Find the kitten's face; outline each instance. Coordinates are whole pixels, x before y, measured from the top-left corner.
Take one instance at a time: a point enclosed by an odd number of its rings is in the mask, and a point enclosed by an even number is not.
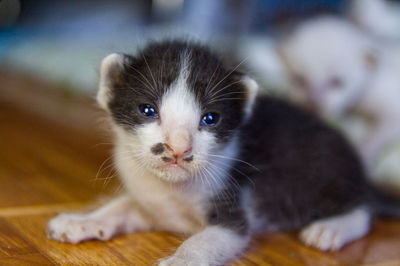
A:
[[[205,175],[224,153],[223,151],[233,142],[235,130],[244,120],[254,97],[248,87],[253,86],[256,90],[256,84],[235,71],[226,70],[219,60],[206,49],[184,43],[172,42],[151,45],[135,58],[128,56],[113,54],[103,60],[101,72],[100,90],[98,96],[100,104],[110,112],[117,128],[119,142],[126,146],[128,155],[142,167],[154,173],[159,177],[170,182],[184,181],[195,176]]]
[[[314,22],[309,22],[298,29],[282,48],[281,55],[287,67],[289,75],[293,85],[293,97],[299,101],[310,105],[323,115],[329,117],[338,116],[345,112],[352,102],[360,93],[364,88],[369,72],[367,53],[364,40],[359,37],[359,33],[345,23],[333,20],[317,20]]]

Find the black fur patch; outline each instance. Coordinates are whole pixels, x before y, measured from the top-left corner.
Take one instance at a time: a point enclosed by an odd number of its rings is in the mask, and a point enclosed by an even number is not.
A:
[[[314,116],[302,110],[282,101],[270,98],[259,98],[252,117],[241,129],[241,159],[255,166],[258,170],[245,164],[235,165],[245,176],[236,172],[231,172],[238,183],[251,189],[253,196],[257,213],[268,217],[268,222],[278,228],[285,230],[294,230],[302,227],[314,220],[342,213],[362,203],[366,203],[369,196],[367,191],[368,187],[360,160],[352,148],[339,133],[327,126]]]
[[[164,152],[165,151],[165,147],[163,143],[159,143],[155,144],[155,145],[151,147],[151,151],[154,155],[158,155]]]

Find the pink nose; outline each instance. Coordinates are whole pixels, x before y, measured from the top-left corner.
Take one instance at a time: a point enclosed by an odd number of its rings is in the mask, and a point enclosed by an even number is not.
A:
[[[166,146],[169,151],[175,158],[176,159],[183,157],[187,155],[191,152],[192,148],[192,140],[190,134],[187,129],[181,128],[176,128],[169,133],[167,140]]]
[[[191,145],[187,144],[189,145],[172,146],[168,144],[165,144],[166,148],[171,152],[173,157],[176,159],[182,158],[190,153],[192,149]]]

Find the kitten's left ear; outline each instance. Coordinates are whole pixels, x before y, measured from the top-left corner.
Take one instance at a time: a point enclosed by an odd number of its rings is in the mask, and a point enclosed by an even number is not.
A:
[[[255,100],[258,92],[258,88],[259,88],[258,84],[255,80],[250,77],[246,75],[245,74],[242,78],[242,83],[245,87],[247,91],[246,97],[246,101],[245,105],[244,110],[246,117],[246,118],[250,117],[252,112]]]

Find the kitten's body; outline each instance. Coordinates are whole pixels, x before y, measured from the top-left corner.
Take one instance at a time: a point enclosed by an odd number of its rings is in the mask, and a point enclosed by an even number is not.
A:
[[[309,114],[278,100],[265,97],[255,99],[257,84],[245,75],[224,66],[220,60],[207,49],[198,45],[182,42],[165,42],[151,45],[135,58],[122,55],[112,55],[103,60],[98,101],[111,115],[116,136],[116,165],[127,191],[126,195],[87,215],[63,214],[49,222],[48,232],[52,239],[75,243],[93,238],[106,240],[117,234],[145,230],[164,230],[193,235],[181,245],[173,256],[161,261],[159,265],[222,265],[245,250],[252,233],[259,231],[292,230],[302,229],[301,238],[308,244],[323,250],[337,250],[347,243],[368,233],[371,217],[370,196],[358,158],[340,135]],[[204,114],[221,114],[216,123],[204,124]],[[150,105],[143,109],[142,103],[150,103],[158,113],[148,117]]]

